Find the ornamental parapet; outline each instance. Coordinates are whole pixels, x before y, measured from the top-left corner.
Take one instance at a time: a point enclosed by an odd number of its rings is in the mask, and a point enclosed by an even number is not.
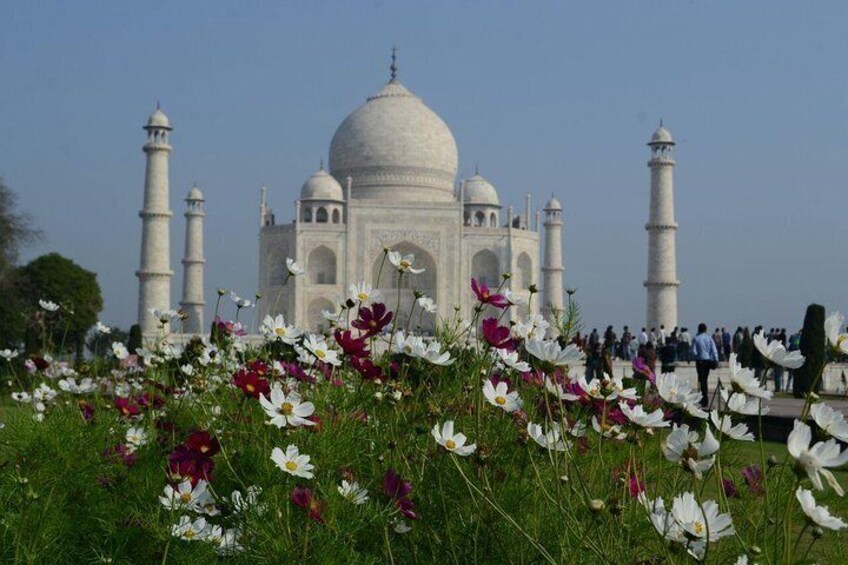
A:
[[[194,258],[183,258],[181,261],[182,264],[188,266],[186,265],[197,264],[201,264],[201,265],[206,263],[205,259],[201,258],[200,259]]]
[[[143,145],[143,151],[146,153],[157,151],[171,152],[173,147],[166,143],[156,142],[151,142]]]
[[[158,211],[143,210],[139,211],[139,217],[144,219],[151,218],[170,218],[173,216],[173,212],[169,210],[167,211]]]
[[[678,224],[675,222],[671,223],[662,223],[664,224],[656,223],[645,223],[645,229],[649,231],[656,230],[675,230],[678,228]]]
[[[677,287],[681,284],[679,280],[673,281],[644,281],[643,286],[648,287]]]
[[[174,273],[170,270],[166,271],[140,270],[137,270],[135,274],[139,279],[159,279],[168,278],[172,277]]]
[[[658,157],[656,158],[651,158],[648,162],[648,167],[668,166],[672,166],[672,167],[676,165],[676,161],[672,158],[666,157]]]

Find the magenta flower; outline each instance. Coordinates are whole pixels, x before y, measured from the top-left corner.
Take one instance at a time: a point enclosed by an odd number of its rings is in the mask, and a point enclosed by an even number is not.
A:
[[[722,479],[722,486],[724,493],[727,498],[738,498],[739,494],[734,482],[729,478],[726,477]]]
[[[635,373],[642,375],[645,378],[650,381],[652,385],[656,385],[656,376],[647,364],[643,358],[638,356],[633,359],[632,363],[632,367]]]
[[[323,520],[321,515],[324,505],[316,499],[311,489],[304,487],[295,487],[292,492],[290,497],[293,504],[307,511],[310,518],[319,524],[323,524]]]
[[[352,327],[365,332],[365,337],[370,337],[378,334],[393,320],[393,313],[388,310],[384,303],[375,303],[370,307],[360,307],[358,313],[358,318],[351,323]]]
[[[412,488],[411,482],[405,481],[392,469],[388,469],[384,478],[383,485],[383,489],[386,495],[394,501],[395,505],[402,515],[411,520],[417,519],[417,515],[414,511],[414,504],[409,498]]]
[[[631,473],[628,480],[628,487],[630,496],[635,498],[639,496],[639,494],[645,491],[645,483],[639,479],[638,475]]]
[[[367,341],[366,337],[353,338],[351,330],[342,331],[336,328],[334,335],[336,341],[347,356],[355,358],[367,357],[369,354],[367,347]]]
[[[471,287],[481,305],[489,305],[502,309],[509,307],[509,301],[504,295],[495,293],[484,283],[478,283],[476,279],[472,278],[471,281]]]
[[[495,348],[500,348],[512,351],[515,349],[515,345],[510,335],[510,331],[508,327],[498,325],[497,319],[490,317],[485,319],[481,324],[482,333],[485,340],[490,345]]]
[[[140,409],[138,405],[133,402],[128,398],[116,397],[114,400],[114,405],[121,415],[127,418],[133,419],[140,416]]]
[[[762,469],[756,464],[744,467],[742,471],[742,475],[751,493],[759,495],[763,494],[765,491],[763,483],[764,477]]]

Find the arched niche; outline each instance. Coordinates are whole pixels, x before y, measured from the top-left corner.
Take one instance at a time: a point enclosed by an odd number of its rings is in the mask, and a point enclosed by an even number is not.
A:
[[[325,298],[314,298],[309,304],[307,310],[307,320],[308,328],[313,331],[323,331],[329,327],[329,323],[323,316],[324,311],[335,312],[335,305],[329,300]]]
[[[532,260],[526,252],[522,252],[518,257],[517,261],[518,273],[518,281],[520,289],[528,289],[533,283],[533,273]]]
[[[310,283],[318,285],[331,285],[336,284],[337,262],[336,254],[332,250],[325,246],[319,246],[311,251],[308,257],[307,267]]]
[[[479,282],[494,288],[500,285],[502,272],[499,265],[499,261],[497,256],[492,250],[484,249],[476,253],[472,259],[472,276]]]

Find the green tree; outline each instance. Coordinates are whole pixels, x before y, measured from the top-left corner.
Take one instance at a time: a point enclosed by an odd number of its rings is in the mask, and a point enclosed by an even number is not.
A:
[[[793,372],[793,395],[797,398],[803,398],[806,393],[811,391],[811,387],[823,369],[826,362],[826,339],[824,331],[825,308],[817,304],[810,304],[806,311],[800,344],[800,352],[805,358],[804,364],[798,369]],[[822,380],[818,380],[816,390],[820,390]]]
[[[26,292],[24,298],[29,305],[30,316],[29,323],[35,325],[43,338],[51,343],[54,348],[75,352],[77,357],[81,357],[87,333],[96,322],[103,305],[101,292],[96,275],[57,253],[51,253],[37,258],[19,270],[19,292]],[[55,313],[46,312],[38,307],[39,299],[46,299],[61,305],[61,309]]]
[[[30,217],[17,211],[17,198],[0,177],[0,298],[0,348],[17,347],[23,339],[25,324],[25,305],[17,291],[20,286],[15,268],[21,247],[35,241],[40,237],[40,233],[32,228]]]

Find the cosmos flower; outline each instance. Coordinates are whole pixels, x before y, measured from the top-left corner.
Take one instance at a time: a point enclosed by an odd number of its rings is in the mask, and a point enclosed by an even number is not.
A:
[[[519,361],[519,357],[517,352],[502,348],[497,348],[495,350],[500,361],[506,366],[520,372],[527,372],[531,369],[529,364],[523,361]]]
[[[361,488],[357,482],[350,482],[346,480],[342,480],[341,484],[337,488],[338,492],[348,501],[355,505],[363,505],[369,498],[367,489]]]
[[[527,303],[526,299],[509,289],[505,289],[503,293],[510,305],[523,305]]]
[[[812,523],[821,527],[835,530],[839,530],[848,527],[848,525],[841,519],[830,514],[828,507],[817,505],[815,500],[811,491],[799,487],[796,491],[796,497],[803,511]]]
[[[560,451],[566,451],[567,445],[563,440],[560,431],[560,426],[555,422],[552,423],[549,429],[546,433],[540,425],[528,422],[526,430],[529,437],[535,441],[540,446],[549,450]]]
[[[100,321],[97,321],[96,325],[95,326],[95,331],[100,334],[104,334],[103,335],[111,333],[111,328]]]
[[[728,363],[730,382],[730,388],[735,392],[742,393],[762,399],[770,400],[774,394],[770,391],[766,390],[754,376],[754,371],[751,369],[744,368],[736,361],[737,357],[735,353],[731,353]]]
[[[281,341],[292,346],[302,335],[302,331],[292,325],[286,323],[283,315],[279,314],[274,317],[266,314],[260,329],[266,339]]]
[[[262,487],[255,485],[246,488],[246,494],[243,495],[241,491],[236,490],[231,493],[231,504],[232,508],[235,513],[242,513],[247,511],[254,510],[257,514],[261,514],[265,509],[264,505],[257,504],[258,497],[262,492]]]
[[[129,352],[123,343],[117,341],[112,343],[111,347],[113,353],[117,359],[121,360],[125,360],[129,356]]]
[[[413,268],[414,258],[414,254],[408,254],[404,255],[397,251],[392,250],[388,252],[388,258],[391,264],[395,266],[400,273],[420,274],[426,270],[423,268]]]
[[[213,437],[209,432],[200,430],[191,433],[184,443],[186,448],[200,457],[211,458],[220,452],[220,444],[217,438]]]
[[[286,266],[288,274],[287,278],[292,276],[297,277],[305,275],[305,271],[293,258],[286,258]]]
[[[546,332],[550,325],[541,315],[536,314],[528,316],[524,321],[519,321],[514,324],[511,329],[512,336],[516,339],[544,339]]]
[[[238,309],[250,308],[256,305],[251,301],[249,299],[243,298],[238,295],[233,291],[230,292],[230,297]]]
[[[268,423],[279,428],[290,426],[308,426],[315,425],[313,421],[306,419],[314,413],[314,405],[310,402],[302,402],[299,394],[294,391],[286,394],[278,382],[270,391],[270,401],[263,393],[259,398],[260,403],[270,419]]]
[[[714,410],[710,413],[710,419],[715,428],[721,432],[722,436],[726,436],[734,440],[751,441],[755,440],[753,433],[750,432],[746,424],[740,423],[734,426],[731,418],[729,414],[720,416],[718,411]]]
[[[579,400],[580,396],[571,393],[566,391],[562,384],[556,382],[549,377],[545,375],[544,380],[545,389],[550,393],[558,400],[562,400],[572,402]]]
[[[422,296],[417,299],[417,303],[422,310],[431,314],[436,314],[438,309],[436,303],[432,298],[426,296]]]
[[[663,373],[656,380],[656,387],[661,397],[669,404],[679,407],[693,417],[706,418],[707,414],[700,406],[702,395],[698,390],[694,389],[688,380],[678,376],[674,373]]]
[[[284,453],[280,448],[276,447],[272,450],[271,459],[281,470],[291,475],[309,479],[315,477],[311,471],[315,468],[310,462],[310,456],[300,454],[298,448],[294,445],[289,445]]]
[[[166,309],[164,310],[152,308],[149,311],[151,315],[157,319],[162,325],[166,324],[173,319],[178,317],[178,312],[172,309]]]
[[[756,464],[744,467],[741,473],[750,491],[755,494],[762,494],[765,492],[763,483],[764,479],[763,470]]]
[[[482,335],[485,341],[494,348],[501,349],[505,349],[511,351],[515,349],[515,345],[511,337],[509,328],[499,325],[496,318],[491,317],[483,320],[481,324]]]
[[[582,374],[577,380],[578,386],[589,396],[598,400],[602,400],[611,401],[620,398],[631,400],[635,400],[639,398],[635,388],[624,388],[623,380],[619,377],[610,376],[605,374],[603,379],[594,378],[587,382]]]
[[[341,347],[345,355],[352,357],[367,357],[369,354],[367,338],[364,336],[354,338],[351,330],[341,330],[337,328],[333,334],[337,344]]]
[[[845,322],[845,317],[838,311],[832,314],[825,320],[824,327],[827,339],[833,349],[840,354],[844,355],[848,355],[848,334],[839,332],[843,329]]]
[[[172,526],[172,536],[188,541],[203,541],[208,537],[211,528],[204,517],[200,517],[193,521],[189,516],[181,516],[178,523]]]
[[[799,471],[805,472],[817,490],[824,490],[820,475],[823,475],[832,488],[836,491],[839,496],[844,496],[844,491],[828,467],[840,467],[848,461],[848,450],[840,452],[840,446],[834,438],[824,442],[819,442],[810,447],[812,439],[812,432],[809,426],[795,419],[793,431],[788,436],[787,447],[790,454],[796,462],[796,466]]]
[[[721,388],[721,397],[727,408],[732,412],[743,415],[755,415],[759,414],[766,415],[769,411],[769,407],[761,403],[760,399],[756,397],[748,397],[745,393],[737,392],[729,392],[726,388]]]
[[[663,427],[667,427],[672,424],[668,421],[664,420],[664,414],[662,409],[658,408],[653,412],[649,413],[645,411],[643,405],[636,405],[632,408],[625,402],[619,402],[619,408],[631,422],[639,426],[649,429]]]
[[[268,393],[270,389],[269,384],[267,379],[263,378],[255,372],[242,368],[233,376],[233,385],[242,390],[246,396],[250,396],[257,399],[264,393]]]
[[[730,535],[734,534],[731,516],[727,514],[720,514],[718,505],[713,501],[707,500],[700,505],[691,492],[687,492],[675,498],[672,505],[671,514],[675,521],[687,537],[694,540],[703,540],[711,542]]]
[[[690,430],[688,425],[684,424],[679,427],[675,426],[662,445],[663,452],[667,460],[680,465],[694,474],[696,478],[701,479],[704,472],[708,470],[714,465],[715,455],[719,448],[719,444],[708,427],[706,430],[703,442],[700,442],[697,432]]]
[[[845,416],[841,411],[835,410],[823,403],[822,401],[813,405],[810,409],[810,413],[819,428],[825,433],[843,442],[848,443],[848,422],[845,421]]]
[[[60,306],[54,302],[49,300],[41,299],[38,302],[40,307],[46,311],[51,312],[55,312],[59,310]]]
[[[290,497],[293,504],[307,511],[310,518],[317,523],[322,524],[323,520],[321,514],[323,511],[324,505],[317,500],[310,488],[296,486],[293,490]]]
[[[350,298],[363,304],[374,302],[380,298],[381,292],[365,282],[361,282],[359,283],[350,285],[349,290]]]
[[[90,377],[83,378],[78,384],[73,377],[67,377],[69,378],[58,380],[57,385],[61,390],[70,394],[78,394],[76,395],[87,394],[93,392],[98,388],[96,383]]]
[[[510,304],[506,297],[502,294],[493,292],[485,283],[478,283],[477,279],[471,278],[471,286],[472,290],[476,296],[478,301],[482,305],[489,305],[501,309],[507,308]]]
[[[440,429],[438,423],[433,427],[431,434],[437,443],[442,446],[448,451],[456,454],[460,456],[467,456],[473,453],[476,449],[476,444],[465,445],[467,439],[465,435],[461,433],[454,433],[454,424],[453,420],[449,420],[444,423]]]
[[[384,303],[374,303],[369,307],[363,306],[359,308],[357,319],[352,322],[351,326],[364,332],[367,338],[378,334],[386,327],[390,324],[394,316],[393,312],[389,311]]]
[[[780,341],[776,340],[768,341],[761,331],[753,336],[753,341],[755,346],[764,357],[773,363],[789,369],[798,369],[803,365],[805,358],[798,351],[788,352]]]
[[[412,490],[412,486],[411,482],[404,480],[395,470],[390,468],[387,471],[383,481],[383,491],[394,503],[398,511],[406,518],[415,521],[418,517],[414,510],[414,503],[409,497]]]
[[[599,420],[597,416],[593,415],[591,421],[593,429],[604,437],[617,440],[624,440],[628,435],[622,431],[621,425],[615,424],[608,415],[603,421]]]
[[[145,429],[141,427],[130,427],[125,434],[125,439],[128,445],[132,446],[135,449],[148,443],[148,435]]]
[[[17,350],[3,349],[5,350],[0,350],[0,356],[7,361],[10,362],[20,354]]]
[[[163,495],[159,497],[160,502],[167,510],[175,510],[186,509],[195,511],[208,503],[211,499],[211,495],[207,489],[208,483],[204,480],[199,480],[194,486],[189,479],[180,483],[175,487],[171,485],[166,485]]]
[[[521,400],[517,391],[508,392],[508,386],[506,382],[501,381],[495,386],[490,379],[484,380],[482,389],[485,399],[492,405],[502,409],[509,414],[521,408],[522,404]]]
[[[525,345],[527,352],[543,362],[556,366],[572,366],[583,361],[584,355],[575,344],[569,344],[564,348],[560,347],[558,340],[529,339],[525,341]]]

